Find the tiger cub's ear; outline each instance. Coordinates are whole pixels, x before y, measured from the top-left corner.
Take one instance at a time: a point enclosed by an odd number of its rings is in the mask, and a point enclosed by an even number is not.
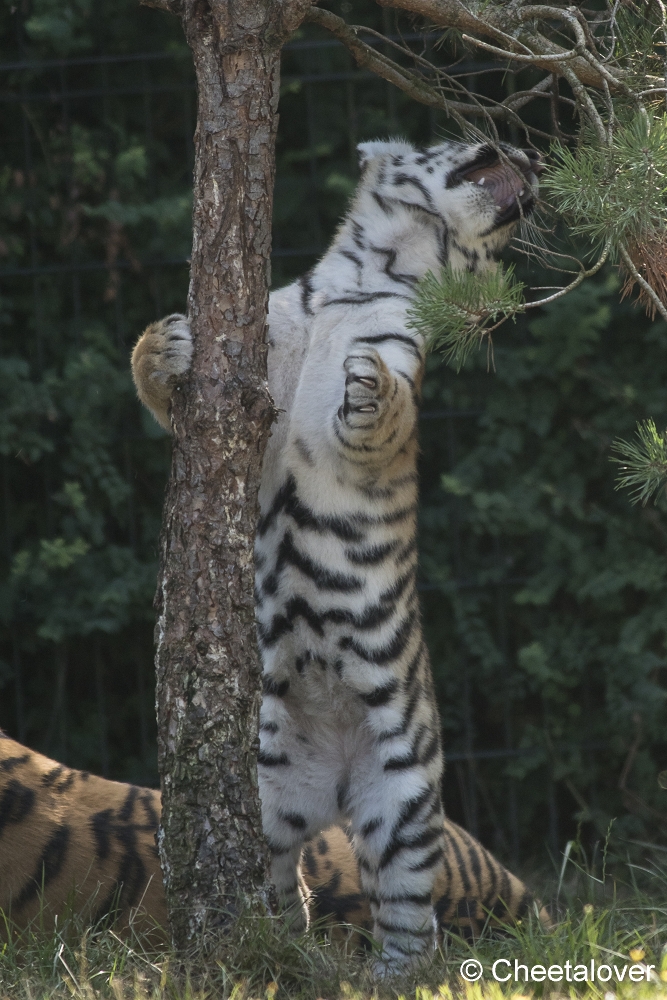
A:
[[[408,142],[399,140],[377,140],[358,144],[357,147],[359,166],[362,171],[374,160],[382,156],[390,155],[403,155],[413,151],[413,148]]]

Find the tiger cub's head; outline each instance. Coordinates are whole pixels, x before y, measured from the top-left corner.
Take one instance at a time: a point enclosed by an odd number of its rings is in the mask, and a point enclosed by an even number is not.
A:
[[[442,233],[441,263],[451,263],[454,268],[479,272],[494,261],[498,252],[507,244],[518,221],[528,216],[534,208],[538,189],[538,176],[543,169],[539,154],[533,150],[522,150],[503,143],[494,146],[489,143],[468,144],[454,141],[446,141],[428,148],[416,148],[405,141],[362,142],[358,147],[362,176],[357,198],[369,205],[371,200],[387,218],[407,210],[429,219]]]

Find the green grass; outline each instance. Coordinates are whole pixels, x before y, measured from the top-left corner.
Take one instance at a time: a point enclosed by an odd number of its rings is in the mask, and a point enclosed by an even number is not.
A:
[[[107,928],[85,928],[76,917],[65,918],[49,931],[37,923],[21,932],[5,923],[5,943],[0,945],[0,1000],[45,1000],[49,998],[109,998],[113,1000],[336,1000],[384,1000],[389,997],[410,1000],[494,1000],[530,997],[606,997],[667,1000],[667,909],[667,873],[658,865],[625,866],[624,880],[607,875],[603,878],[570,863],[567,869],[568,878],[553,887],[552,908],[557,918],[553,930],[545,931],[534,916],[527,917],[501,937],[485,931],[475,944],[450,936],[426,966],[400,979],[377,981],[372,974],[373,955],[347,955],[344,946],[329,943],[317,928],[299,937],[291,937],[279,919],[240,917],[216,951],[202,961],[183,966],[168,949],[157,950],[131,931],[123,941]],[[653,981],[615,983],[494,982],[490,968],[499,958],[529,966],[577,964],[656,965]],[[465,984],[459,973],[462,961],[473,958],[482,963],[485,975],[479,983]]]

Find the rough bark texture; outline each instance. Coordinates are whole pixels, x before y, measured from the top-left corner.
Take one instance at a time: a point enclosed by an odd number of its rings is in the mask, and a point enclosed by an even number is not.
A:
[[[159,768],[162,782],[163,808],[159,844],[174,944],[181,953],[203,944],[210,930],[225,923],[241,897],[255,910],[267,906],[266,849],[262,838],[256,769],[261,676],[255,641],[253,589],[253,546],[262,458],[274,411],[266,383],[265,324],[269,265],[280,44],[298,24],[308,4],[300,0],[160,0],[151,4],[180,14],[193,53],[198,83],[193,245],[189,307],[194,340],[193,370],[173,404],[174,445],[171,476],[165,500],[157,597],[156,653]]]

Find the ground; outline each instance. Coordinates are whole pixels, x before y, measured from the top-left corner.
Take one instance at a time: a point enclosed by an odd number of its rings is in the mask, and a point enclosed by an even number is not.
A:
[[[647,891],[607,876],[604,883],[590,876],[557,889],[551,905],[556,918],[554,929],[546,931],[531,917],[501,938],[485,934],[474,944],[455,938],[448,939],[427,967],[401,979],[378,981],[373,975],[373,956],[351,956],[322,938],[317,929],[299,937],[291,937],[277,918],[253,919],[242,916],[234,921],[221,946],[184,968],[166,948],[158,949],[131,933],[124,941],[106,928],[83,928],[74,920],[60,920],[52,933],[36,925],[20,934],[14,931],[0,948],[0,1000],[64,1000],[68,998],[123,1000],[384,1000],[391,997],[400,1000],[520,1000],[531,997],[594,997],[603,1000],[667,1000],[667,876],[657,868],[648,872]],[[499,977],[513,970],[515,960],[541,979],[540,967],[580,966],[602,968],[602,980],[613,977],[607,982],[525,981],[520,969],[518,981],[496,982],[491,972],[495,961]],[[484,974],[479,982],[466,983],[460,972],[463,962],[480,961]],[[628,977],[632,968],[642,982],[630,982]],[[618,983],[614,966],[624,978]],[[554,980],[559,970],[550,969]]]

